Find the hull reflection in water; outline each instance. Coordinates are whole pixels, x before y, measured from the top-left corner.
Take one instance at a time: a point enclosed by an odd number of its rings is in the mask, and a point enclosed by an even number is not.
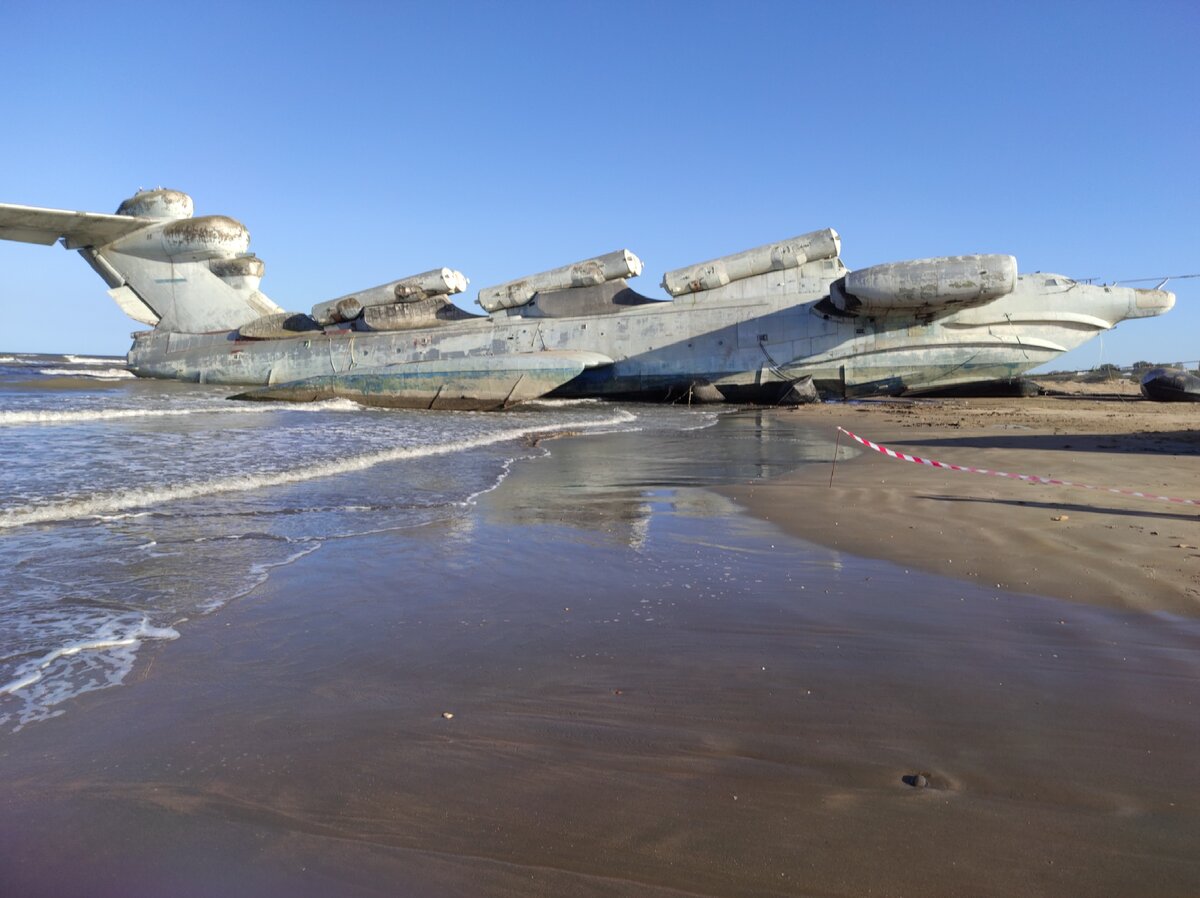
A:
[[[0,358],[0,425],[7,452],[0,478],[0,540],[6,561],[0,576],[0,728],[12,729],[61,713],[76,694],[121,683],[147,644],[187,636],[187,620],[213,611],[254,589],[275,571],[339,539],[385,530],[448,526],[468,519],[476,496],[497,486],[517,459],[543,457],[548,450],[537,441],[559,433],[591,434],[636,427],[670,430],[706,426],[715,416],[697,409],[657,408],[651,419],[638,408],[591,402],[561,402],[495,415],[466,412],[422,412],[370,409],[341,399],[294,406],[227,402],[220,388],[134,379],[108,380],[114,360],[8,354]]]

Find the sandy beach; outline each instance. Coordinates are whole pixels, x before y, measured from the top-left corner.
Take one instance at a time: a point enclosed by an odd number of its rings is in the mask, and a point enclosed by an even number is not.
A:
[[[895,460],[840,437],[854,459],[835,468],[807,466],[762,488],[751,484],[725,491],[755,513],[804,538],[843,551],[888,559],[904,566],[971,580],[984,586],[1034,593],[1116,608],[1200,615],[1200,505],[1153,501],[1108,491],[1040,484],[992,476],[941,470]],[[836,439],[838,426],[906,454],[963,466],[1064,480],[1074,483],[1200,501],[1200,406],[1140,401],[1134,385],[1078,385],[1074,394],[1049,397],[834,404],[804,407],[789,413]]]
[[[1200,892],[1200,715],[1200,519],[1196,508],[924,468],[843,447],[832,487],[828,486],[837,425],[896,448],[956,463],[1200,499],[1195,410],[1118,399],[1041,398],[820,406],[733,413],[711,428],[665,438],[630,432],[553,441],[550,457],[523,462],[465,518],[328,543],[219,612],[181,624],[182,639],[152,646],[125,686],[79,696],[62,716],[1,737],[0,894],[19,896],[342,896],[1193,895]]]

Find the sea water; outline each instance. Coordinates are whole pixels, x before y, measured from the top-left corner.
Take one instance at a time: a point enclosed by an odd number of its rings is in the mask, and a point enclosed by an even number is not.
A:
[[[303,404],[233,403],[229,388],[135,379],[117,358],[0,353],[0,730],[12,731],[63,712],[75,695],[121,684],[147,642],[186,638],[188,621],[243,597],[278,569],[339,539],[350,552],[355,534],[421,527],[467,515],[476,496],[496,487],[516,460],[547,454],[537,438],[555,434],[655,428],[681,432],[713,422],[713,411],[677,406],[633,406],[591,401],[535,403],[500,413],[374,410],[341,400]]]

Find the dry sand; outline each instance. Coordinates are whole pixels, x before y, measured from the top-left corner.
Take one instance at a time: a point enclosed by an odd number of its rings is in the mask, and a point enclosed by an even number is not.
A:
[[[831,453],[835,423],[970,463],[1064,462],[1043,471],[1188,492],[1194,478],[1181,411],[1145,409],[1176,435],[1162,438],[1166,453],[1122,452],[1101,447],[1154,445],[1125,435],[1122,406],[951,403],[937,406],[827,407],[724,418],[711,430],[654,439],[643,433],[555,442],[551,457],[522,465],[469,515],[439,526],[337,541],[273,574],[261,589],[227,608],[181,627],[183,638],[147,651],[129,684],[77,698],[62,717],[0,736],[0,895],[41,896],[972,896],[1200,895],[1200,620],[1142,612],[1147,586],[1169,581],[1105,552],[1134,540],[1144,558],[1191,558],[1169,549],[1197,525],[1179,510],[939,473],[866,455],[841,463],[833,492],[818,462],[779,481],[770,477]],[[937,538],[944,563],[974,567],[961,580],[845,553],[892,551],[889,529],[916,548]],[[995,582],[1083,593],[1071,584],[1087,573],[1099,598],[1077,595],[1071,602],[995,588]],[[706,487],[736,479],[734,492],[775,523],[742,514]],[[1043,559],[1068,546],[1070,577],[1042,579]],[[1187,603],[1186,585],[1153,591],[1154,603]],[[1012,566],[988,557],[1015,542]]]
[[[753,512],[804,538],[834,548],[998,587],[1120,608],[1200,615],[1200,506],[1158,502],[1102,491],[1029,483],[1001,477],[946,471],[895,460],[841,438],[852,455],[835,466],[806,467],[768,484],[750,484],[725,491]],[[1200,501],[1200,405],[1151,403],[1137,399],[1135,386],[1075,386],[1076,396],[1000,399],[888,401],[812,406],[778,414],[794,416],[836,438],[838,426],[905,453],[955,464]]]

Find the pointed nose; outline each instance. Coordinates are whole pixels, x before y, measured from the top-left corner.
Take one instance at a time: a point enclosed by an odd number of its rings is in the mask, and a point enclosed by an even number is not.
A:
[[[1175,294],[1169,291],[1154,289],[1131,289],[1132,296],[1129,303],[1128,318],[1151,317],[1163,314],[1173,308],[1175,303]]]

